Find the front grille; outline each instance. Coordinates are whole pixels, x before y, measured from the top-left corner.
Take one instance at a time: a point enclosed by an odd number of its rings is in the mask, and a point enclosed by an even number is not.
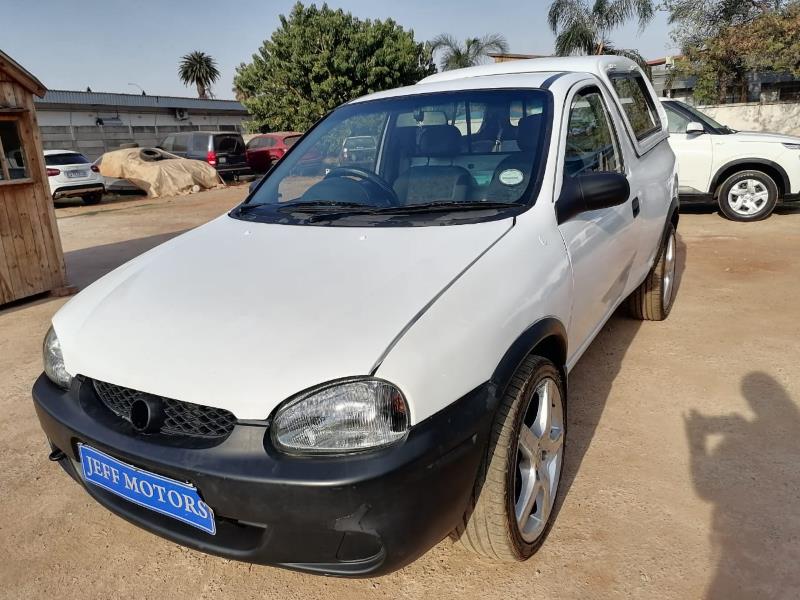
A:
[[[162,403],[164,419],[159,432],[166,435],[213,439],[228,437],[236,423],[236,417],[227,410],[195,404],[159,396],[148,395],[136,390],[96,380],[92,381],[99,400],[112,412],[119,417],[129,422],[131,407],[136,400],[144,395],[157,399]]]

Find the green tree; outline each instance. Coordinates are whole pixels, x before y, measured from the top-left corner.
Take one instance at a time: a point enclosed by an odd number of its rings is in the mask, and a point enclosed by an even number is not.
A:
[[[209,55],[201,51],[195,51],[181,57],[178,70],[181,81],[186,85],[195,85],[197,89],[198,97],[202,99],[210,98],[211,93],[211,86],[220,78],[220,73],[216,65],[216,61]]]
[[[307,7],[298,1],[288,16],[280,15],[280,26],[252,57],[252,62],[239,64],[234,80],[234,92],[254,118],[249,124],[250,130],[305,130],[328,111],[343,103],[365,94],[414,83],[435,71],[430,50],[426,45],[416,42],[412,31],[406,31],[392,20],[361,20],[341,10],[334,10],[324,4],[319,8],[313,4]]]
[[[471,67],[483,63],[490,53],[508,53],[508,44],[505,38],[500,34],[487,34],[480,38],[467,38],[462,45],[459,41],[449,34],[441,34],[430,42],[430,48],[433,53],[441,51],[441,63],[443,70],[448,70]]]
[[[548,24],[556,36],[555,51],[557,55],[564,56],[576,54],[599,55],[608,54],[625,56],[634,60],[646,69],[645,59],[636,50],[616,48],[609,38],[611,32],[632,19],[637,19],[641,30],[652,20],[655,10],[652,0],[595,0],[588,4],[586,0],[556,0],[551,4],[548,14]]]
[[[682,56],[677,60],[667,83],[668,87],[674,79],[695,78],[694,97],[698,103],[716,103],[728,100],[743,101],[748,100],[748,74],[752,72],[790,72],[800,77],[800,2],[777,0],[709,0],[691,3],[684,0],[670,0],[663,6],[670,11],[670,22],[679,26],[673,36],[681,45]]]

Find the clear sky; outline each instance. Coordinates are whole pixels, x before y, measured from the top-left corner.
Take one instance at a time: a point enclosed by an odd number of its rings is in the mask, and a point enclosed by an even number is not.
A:
[[[216,58],[222,77],[213,90],[218,98],[232,98],[232,81],[235,67],[243,61],[247,61],[278,25],[278,15],[288,13],[295,0],[71,0],[0,0],[0,47],[40,79],[48,88],[98,91],[138,93],[135,83],[152,95],[195,95],[195,89],[183,86],[176,73],[180,56],[194,50],[202,50]],[[413,29],[418,40],[430,39],[441,32],[463,38],[498,32],[505,36],[513,53],[550,54],[554,39],[545,22],[550,0],[330,0],[330,6],[347,10],[362,18],[393,18],[404,27]],[[648,59],[672,53],[666,16],[660,12],[642,34],[634,24],[615,32],[612,37],[617,47],[636,48]]]

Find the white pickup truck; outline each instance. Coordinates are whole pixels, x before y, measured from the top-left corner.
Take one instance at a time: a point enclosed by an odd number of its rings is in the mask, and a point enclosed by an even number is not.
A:
[[[55,460],[100,503],[133,523],[181,544],[235,559],[333,575],[364,576],[389,572],[414,560],[450,533],[471,550],[493,559],[526,560],[541,546],[553,521],[567,434],[567,376],[610,315],[625,301],[635,318],[661,320],[669,314],[676,292],[677,177],[663,109],[636,64],[618,56],[521,61],[437,74],[411,87],[377,93],[341,106],[304,135],[237,208],[136,258],[83,290],[55,315],[44,345],[44,372],[32,388],[35,406]],[[366,163],[337,165],[344,140],[356,135],[373,137],[376,147]]]
[[[716,202],[722,214],[731,220],[742,221],[756,221],[769,217],[779,200],[786,202],[800,200],[800,138],[771,133],[736,131],[720,123],[688,104],[672,99],[661,99],[667,115],[670,134],[669,140],[678,160],[681,202]]]

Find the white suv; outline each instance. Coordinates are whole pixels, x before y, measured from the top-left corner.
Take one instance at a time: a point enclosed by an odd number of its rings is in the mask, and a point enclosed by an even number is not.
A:
[[[772,213],[778,201],[800,201],[800,138],[777,134],[737,131],[718,123],[710,117],[685,103],[670,99],[661,99],[669,120],[670,143],[678,159],[681,201],[715,201],[723,215],[730,219],[740,221],[754,221],[764,219]]]
[[[52,197],[55,200],[67,197],[80,196],[85,205],[93,205],[101,202],[105,189],[103,176],[99,172],[99,168],[81,154],[70,150],[44,150],[44,155],[47,175]]]
[[[231,558],[321,573],[354,576],[382,574],[406,565],[452,532],[472,551],[496,560],[525,560],[541,546],[553,519],[567,436],[567,376],[610,315],[626,299],[635,318],[664,320],[675,297],[677,190],[675,158],[667,142],[666,120],[649,84],[634,62],[614,56],[522,61],[442,73],[405,88],[370,95],[335,109],[291,148],[240,207],[137,258],[91,285],[56,313],[44,346],[45,372],[32,388],[36,410],[51,447],[51,456],[101,504],[146,529],[186,545]],[[354,135],[373,137],[376,148],[367,161],[336,166],[344,140]],[[310,159],[324,164],[317,177],[307,175]]]

